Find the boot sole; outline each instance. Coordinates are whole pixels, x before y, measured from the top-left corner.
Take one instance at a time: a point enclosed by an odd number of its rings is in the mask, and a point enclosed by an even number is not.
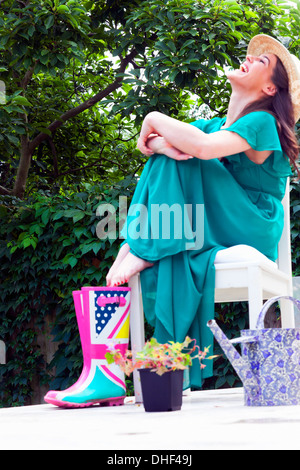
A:
[[[58,400],[50,398],[45,398],[44,400],[48,403],[59,407],[66,408],[84,408],[91,407],[98,404],[99,405],[104,407],[113,406],[120,406],[124,405],[124,403],[125,397],[113,397],[115,398],[100,399],[92,400],[88,402],[80,403],[76,403]]]

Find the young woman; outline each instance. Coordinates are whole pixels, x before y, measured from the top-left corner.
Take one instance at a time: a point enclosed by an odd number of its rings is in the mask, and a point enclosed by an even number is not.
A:
[[[118,257],[107,275],[107,286],[114,286],[124,284],[136,273],[141,272],[144,308],[148,321],[155,326],[155,336],[158,341],[183,341],[186,335],[196,339],[200,349],[212,345],[213,339],[205,323],[214,316],[215,259],[218,251],[236,245],[247,245],[257,249],[273,261],[277,259],[277,247],[283,228],[283,210],[281,202],[285,192],[286,180],[292,174],[291,165],[295,170],[299,151],[294,130],[295,124],[300,116],[300,61],[289,53],[277,40],[265,35],[257,35],[249,44],[247,58],[240,68],[226,74],[233,90],[226,117],[195,121],[190,125],[156,112],[148,114],[143,123],[137,147],[149,158],[135,192],[127,221],[126,242],[122,245]],[[157,227],[153,227],[151,211],[162,205],[170,209],[164,216],[173,215],[177,225],[168,231],[168,237],[161,232],[157,237]],[[191,387],[200,388],[204,377],[212,375],[212,365],[208,364],[203,372],[197,367],[191,367]],[[142,219],[140,208],[147,208]],[[140,232],[138,237],[136,229],[141,223]]]

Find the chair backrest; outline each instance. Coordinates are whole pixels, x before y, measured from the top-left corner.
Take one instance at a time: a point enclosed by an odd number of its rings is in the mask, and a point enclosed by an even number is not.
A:
[[[287,182],[285,195],[282,203],[284,210],[284,226],[283,231],[278,247],[278,256],[277,263],[280,270],[288,275],[292,278],[291,246],[290,223],[290,181],[288,177]]]

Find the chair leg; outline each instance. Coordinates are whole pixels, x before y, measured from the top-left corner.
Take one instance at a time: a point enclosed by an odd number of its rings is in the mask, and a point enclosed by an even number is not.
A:
[[[281,313],[281,320],[282,328],[295,328],[295,318],[294,307],[293,303],[289,300],[285,299],[282,299],[279,301]]]
[[[257,320],[260,312],[261,312],[263,305],[263,296],[261,280],[261,274],[260,269],[254,266],[248,267],[248,293],[249,303],[248,301],[249,309],[249,325],[250,329],[256,329]]]
[[[133,358],[135,358],[136,353],[144,347],[145,341],[144,315],[143,311],[141,290],[140,279],[139,275],[134,275],[129,281],[129,286],[131,289],[131,309],[130,326],[131,342],[131,346],[133,353]],[[137,369],[133,374],[134,385],[135,399],[136,403],[141,403],[143,402],[140,378]]]
[[[6,364],[6,350],[5,343],[2,341],[0,341],[0,364]]]
[[[248,284],[249,306],[249,317],[250,329],[256,329],[256,325],[259,314],[263,306],[263,301],[264,301],[262,288],[261,277],[261,272],[259,268],[254,266],[248,268]],[[282,328],[295,328],[295,321],[294,308],[292,302],[286,299],[282,299],[279,303],[280,303],[281,314],[282,324]],[[289,290],[285,295],[292,295],[292,286]]]

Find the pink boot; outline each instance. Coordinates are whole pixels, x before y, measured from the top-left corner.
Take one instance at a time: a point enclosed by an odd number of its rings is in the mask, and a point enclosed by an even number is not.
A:
[[[119,349],[124,353],[128,347],[129,329],[130,288],[120,287],[85,287],[78,291],[74,291],[73,295],[82,348],[84,362],[82,372],[77,382],[67,390],[61,391],[50,391],[44,398],[46,402],[57,406],[77,408],[91,406],[95,404],[106,405],[123,405],[126,391],[124,374],[116,364],[108,365],[105,356],[107,349],[107,345],[112,343],[117,344]]]

